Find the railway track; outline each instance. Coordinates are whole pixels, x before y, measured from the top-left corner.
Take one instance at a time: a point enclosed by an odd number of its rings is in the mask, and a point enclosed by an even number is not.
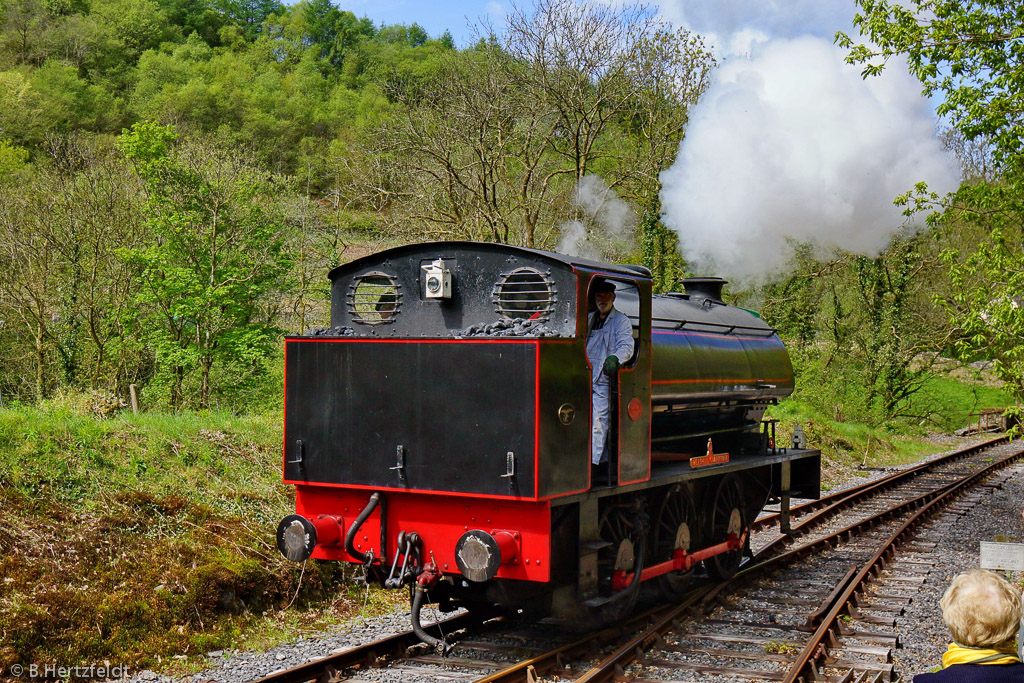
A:
[[[911,599],[934,561],[927,552],[933,543],[921,531],[927,520],[964,512],[981,498],[977,487],[1000,485],[999,470],[1024,456],[1024,445],[994,439],[794,508],[791,533],[773,535],[730,582],[715,584],[696,582],[686,598],[674,605],[653,607],[612,628],[576,638],[546,624],[526,626],[492,614],[464,614],[440,623],[444,634],[458,636],[457,656],[444,658],[425,650],[410,631],[260,679],[260,683],[291,683],[300,681],[461,680],[483,683],[530,682],[549,679],[587,681],[629,680],[641,683],[709,676],[748,681],[828,681],[832,683],[863,683],[892,680],[892,650],[900,644],[894,619]],[[762,532],[780,521],[778,515],[765,515],[754,524]]]
[[[654,679],[644,671],[684,670],[745,680],[786,681],[887,681],[892,679],[892,649],[899,645],[894,619],[928,570],[928,562],[916,559],[912,553],[897,554],[900,546],[926,519],[952,503],[980,479],[1021,458],[1021,446],[1009,454],[932,491],[912,497],[860,521],[796,545],[792,550],[753,564],[734,580],[727,603],[707,612],[696,608],[707,602],[707,596],[696,597],[694,602],[671,611],[650,629],[632,639],[577,680],[584,681],[630,680],[640,683]],[[959,510],[967,510],[979,497],[961,497]],[[906,547],[912,551],[930,541],[918,540]],[[809,556],[810,560],[793,564],[791,560]]]

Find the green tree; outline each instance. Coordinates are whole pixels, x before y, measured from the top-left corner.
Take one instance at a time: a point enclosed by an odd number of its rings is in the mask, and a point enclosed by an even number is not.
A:
[[[384,44],[403,45],[417,47],[424,45],[429,37],[425,30],[415,22],[410,25],[395,24],[382,27],[375,35],[376,39]]]
[[[943,300],[958,324],[961,337],[955,348],[962,357],[972,359],[980,355],[992,359],[992,369],[1018,398],[1024,398],[1024,298],[1024,279],[1019,234],[1010,237],[1002,228],[995,228],[985,242],[964,258],[956,250],[946,250],[945,255],[950,267],[953,289]]]
[[[87,75],[92,82],[101,83],[109,90],[121,92],[127,89],[133,78],[133,72],[140,55],[147,50],[159,47],[163,42],[172,40],[178,35],[154,0],[93,0],[88,18],[87,32],[82,38],[84,46],[78,69],[82,75]]]
[[[408,42],[413,47],[418,47],[425,44],[429,37],[425,29],[415,22],[408,27]]]
[[[943,340],[932,335],[924,317],[914,308],[916,286],[923,269],[922,256],[913,241],[895,241],[884,254],[874,258],[858,256],[851,259],[857,298],[849,308],[858,323],[851,335],[860,366],[863,370],[867,405],[877,408],[879,415],[885,419],[909,414],[910,400],[929,378],[930,363]],[[927,310],[931,308],[926,296],[924,301],[916,300]]]
[[[932,300],[932,292],[945,287],[946,280],[936,244],[927,235],[908,239],[895,239],[883,253],[873,257],[839,252],[827,255],[810,244],[793,244],[794,256],[787,268],[788,275],[762,288],[759,306],[766,321],[775,326],[786,340],[799,376],[798,395],[829,415],[835,410],[835,418],[877,423],[895,418],[936,419],[936,407],[919,397],[932,375],[932,367],[949,343],[949,320]]]
[[[123,118],[123,104],[103,87],[91,84],[78,75],[77,69],[61,64],[55,60],[48,60],[42,67],[32,72],[32,86],[39,96],[43,112],[42,122],[48,132],[69,132],[75,130],[106,132],[117,130]]]
[[[11,144],[10,140],[0,138],[0,182],[11,182],[15,175],[25,167],[29,159],[29,155],[28,151],[15,145]]]
[[[993,358],[998,374],[1024,400],[1024,362],[1018,330],[1024,329],[1024,308],[1020,304],[1021,282],[1013,275],[1024,271],[1024,58],[1024,5],[994,0],[915,0],[897,3],[884,0],[856,0],[860,10],[853,22],[870,42],[857,45],[846,34],[837,34],[837,43],[850,49],[847,61],[864,64],[865,77],[879,73],[892,56],[904,56],[909,69],[923,84],[925,94],[939,94],[938,112],[947,117],[964,141],[991,145],[992,166],[983,174],[968,177],[957,192],[938,198],[921,185],[902,199],[911,211],[932,211],[930,219],[940,239],[947,239],[951,232],[967,230],[981,238],[977,245],[953,244],[942,254],[951,271],[951,289],[939,295],[961,337],[954,347],[963,358]]]
[[[656,195],[642,215],[637,230],[637,238],[640,263],[651,270],[654,281],[654,292],[661,293],[680,290],[680,283],[685,274],[685,264],[679,250],[677,234],[663,225],[660,219],[661,211]]]
[[[360,41],[371,37],[376,33],[371,21],[365,18],[359,19],[351,12],[341,10],[330,0],[309,0],[299,4],[306,25],[305,34],[305,41],[319,48],[320,58],[336,67],[341,65],[346,53]]]
[[[342,12],[331,0],[307,0],[300,5],[306,25],[306,35],[308,42],[320,48],[321,58],[326,61],[333,61],[335,57],[337,30]]]
[[[178,409],[193,399],[199,407],[210,406],[212,373],[216,368],[231,373],[236,384],[260,376],[274,349],[279,330],[273,323],[274,295],[288,269],[290,260],[284,251],[281,227],[273,209],[272,188],[265,176],[240,160],[238,152],[207,143],[173,150],[178,137],[173,128],[141,122],[122,134],[117,144],[139,174],[149,195],[147,223],[156,240],[144,247],[125,251],[125,256],[136,266],[145,285],[137,300],[146,313],[141,328],[150,330],[158,364],[155,382],[167,388],[170,405]]]
[[[51,388],[49,364],[53,351],[51,326],[57,307],[55,301],[61,281],[61,267],[57,241],[54,237],[48,206],[42,199],[40,189],[33,182],[24,187],[16,187],[4,182],[0,187],[0,265],[3,275],[0,279],[0,319],[4,319],[4,329],[25,342],[6,354],[5,365],[23,365],[22,386],[11,386],[11,377],[5,383],[9,388],[39,400],[46,396]]]
[[[380,161],[353,189],[376,188],[388,217],[401,229],[427,235],[491,240],[541,247],[557,244],[564,221],[582,217],[572,201],[577,185],[586,175],[599,174],[616,193],[646,207],[658,193],[658,177],[679,145],[687,109],[704,90],[713,59],[687,32],[671,32],[647,8],[633,4],[609,6],[594,1],[578,4],[570,0],[540,0],[531,12],[514,10],[501,43],[494,35],[459,53],[434,40],[427,43],[435,57],[377,69],[389,97],[401,105],[402,116],[385,120],[368,155]]]
[[[910,72],[921,81],[926,95],[939,94],[938,114],[949,117],[953,126],[971,140],[981,136],[992,139],[998,156],[1016,164],[1024,137],[1024,9],[1020,3],[1000,0],[911,0],[907,2],[891,2],[887,0],[855,0],[860,10],[854,18],[854,24],[870,42],[856,45],[850,37],[842,33],[837,34],[837,43],[850,49],[848,62],[864,63],[864,76],[877,75],[894,55],[904,56]]]
[[[280,15],[285,12],[285,5],[279,0],[214,0],[214,7],[219,11],[233,24],[241,27],[246,38],[250,41],[254,41],[261,32],[264,21],[272,15]]]
[[[158,0],[158,5],[167,17],[169,22],[180,29],[181,34],[186,37],[195,34],[210,46],[218,46],[220,42],[219,34],[226,21],[225,16],[214,8],[211,3],[206,0]]]
[[[32,86],[31,82],[19,71],[0,72],[0,132],[17,144],[38,144],[45,135],[43,119],[45,113],[41,96]]]
[[[0,269],[6,275],[0,279],[0,319],[7,321],[4,332],[8,340],[0,382],[19,395],[42,398],[52,389],[64,387],[106,389],[125,395],[128,383],[141,379],[144,352],[135,341],[136,329],[127,327],[129,308],[139,281],[116,254],[116,249],[137,247],[144,235],[140,219],[140,189],[123,160],[115,159],[111,149],[81,134],[49,134],[35,164],[17,170],[17,184],[0,177]]]

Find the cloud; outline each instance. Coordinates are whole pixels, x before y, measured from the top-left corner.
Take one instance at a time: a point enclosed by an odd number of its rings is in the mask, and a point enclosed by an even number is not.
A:
[[[844,53],[826,40],[807,36],[793,39],[774,39],[756,46],[750,58],[731,57],[717,70],[711,86],[693,112],[675,164],[661,175],[663,222],[678,232],[686,259],[734,280],[758,280],[783,268],[790,254],[786,240],[806,241],[872,255],[884,249],[904,220],[892,200],[924,179],[938,192],[955,188],[958,173],[935,137],[935,121],[929,102],[920,97],[920,85],[895,63],[880,77],[862,80],[858,68],[844,63]]]
[[[713,37],[712,43],[722,49],[725,54],[736,54],[727,49],[734,37],[744,32],[755,31],[773,38],[793,38],[811,34],[831,41],[837,29],[850,32],[855,8],[852,0],[725,0],[665,0],[659,4],[660,15],[671,23],[684,26],[702,35]]]

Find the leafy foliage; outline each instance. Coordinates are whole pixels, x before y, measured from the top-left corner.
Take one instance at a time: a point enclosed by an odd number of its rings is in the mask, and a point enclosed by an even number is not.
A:
[[[211,394],[210,376],[215,364],[229,367],[241,381],[262,372],[275,347],[280,330],[273,323],[268,297],[281,282],[290,265],[278,225],[265,200],[272,189],[253,168],[215,148],[201,147],[172,154],[171,145],[178,139],[172,128],[149,123],[135,125],[118,140],[118,148],[133,162],[148,191],[149,223],[156,240],[145,246],[124,252],[124,256],[137,267],[144,285],[136,299],[148,313],[138,327],[148,331],[157,362],[155,381],[169,387],[171,407],[181,407],[186,399],[188,379],[198,373],[197,405],[208,407]]]
[[[985,241],[964,258],[956,249],[948,249],[942,253],[950,268],[953,287],[950,294],[940,299],[958,322],[960,336],[954,347],[961,357],[970,358],[981,356],[992,359],[993,369],[1018,398],[1024,398],[1024,300],[1020,294],[1024,289],[1024,255],[1021,250],[1020,233],[997,227],[992,230]]]
[[[933,211],[929,221],[942,229],[935,233],[945,240],[960,232],[978,240],[972,245],[969,239],[953,240],[942,254],[951,271],[951,291],[937,296],[951,316],[958,335],[954,348],[963,358],[991,357],[999,374],[1019,397],[1024,398],[1024,369],[1020,332],[1024,327],[1019,301],[1020,281],[1014,274],[1024,271],[1024,248],[1022,227],[1024,193],[1024,6],[993,0],[917,0],[907,3],[891,3],[885,0],[857,0],[860,10],[854,22],[872,43],[856,46],[848,36],[838,33],[837,42],[850,48],[849,61],[865,63],[864,76],[876,75],[891,57],[904,56],[910,71],[923,83],[925,93],[941,95],[938,112],[948,117],[960,139],[988,151],[979,158],[991,158],[993,165],[970,163],[965,168],[986,171],[969,175],[959,190],[946,197],[938,197],[921,187],[902,199],[910,211]],[[965,144],[958,147],[968,154],[972,149]]]
[[[938,114],[949,116],[953,126],[970,139],[982,136],[990,137],[999,155],[1007,161],[1019,154],[1024,127],[1021,114],[1024,109],[1024,9],[1017,3],[994,0],[914,0],[910,2],[890,2],[886,0],[856,0],[860,10],[853,22],[871,43],[857,45],[846,35],[837,33],[837,43],[850,49],[848,62],[865,64],[864,75],[879,74],[887,61],[897,55],[905,57],[910,72],[922,82],[925,95],[940,94],[943,98],[938,107]]]
[[[943,419],[936,407],[921,399],[919,393],[933,375],[933,366],[948,343],[948,321],[931,298],[937,283],[943,287],[945,280],[937,248],[929,238],[896,239],[884,253],[874,258],[842,253],[824,261],[809,245],[797,245],[791,276],[764,288],[763,315],[787,340],[798,376],[797,395],[840,421],[879,423],[900,418],[936,424]]]
[[[681,289],[681,282],[684,276],[685,264],[679,252],[677,234],[665,227],[660,221],[660,202],[655,198],[648,209],[644,212],[637,229],[640,263],[650,269],[654,280],[653,291],[657,293],[676,291]]]

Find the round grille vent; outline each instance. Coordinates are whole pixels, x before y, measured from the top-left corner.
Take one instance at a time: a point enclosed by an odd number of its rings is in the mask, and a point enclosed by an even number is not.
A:
[[[493,297],[497,312],[509,319],[534,319],[546,317],[552,309],[555,299],[554,285],[547,275],[530,268],[520,268],[502,275],[502,279],[496,284]]]
[[[393,322],[399,311],[400,293],[394,277],[383,272],[372,272],[357,277],[351,287],[347,297],[348,310],[354,322],[371,325],[381,324]]]

